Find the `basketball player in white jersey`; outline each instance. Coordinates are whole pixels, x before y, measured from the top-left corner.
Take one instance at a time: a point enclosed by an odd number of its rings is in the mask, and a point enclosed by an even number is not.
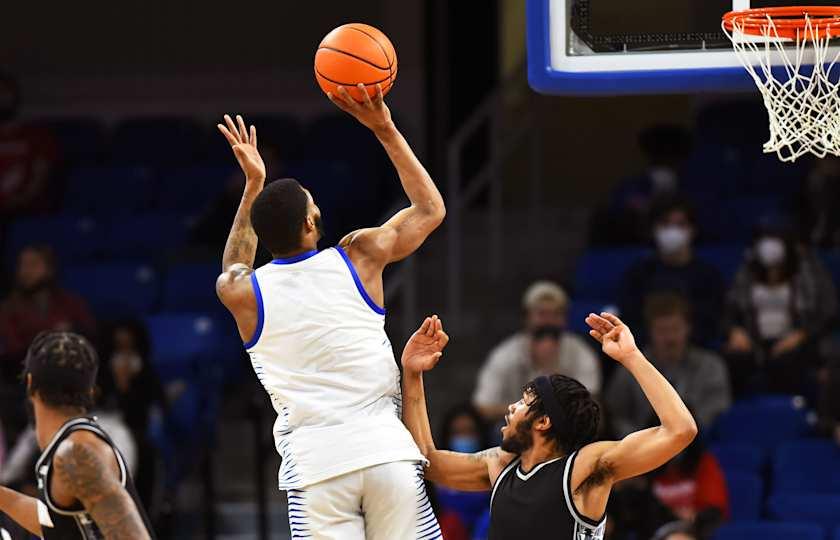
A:
[[[356,104],[343,87],[329,99],[370,129],[384,147],[398,173],[410,204],[381,226],[351,232],[335,247],[318,251],[321,216],[311,194],[293,179],[281,179],[264,186],[265,168],[257,150],[256,128],[247,129],[242,118],[225,117],[225,125],[219,125],[246,175],[246,188],[223,254],[223,271],[216,284],[218,295],[234,317],[256,373],[268,393],[278,416],[274,428],[275,445],[282,458],[278,487],[288,492],[290,526],[293,538],[393,540],[440,538],[440,530],[429,504],[422,479],[423,457],[400,418],[401,407],[399,373],[384,326],[382,270],[387,264],[408,257],[444,219],[443,199],[430,177],[392,121],[380,88],[376,97]],[[260,268],[252,269],[258,239],[272,254],[274,261]]]
[[[630,434],[622,440],[594,442],[600,415],[599,408],[585,387],[576,380],[560,375],[540,376],[525,386],[521,400],[510,405],[500,447],[473,454],[467,454],[438,450],[433,441],[426,409],[422,373],[435,367],[448,340],[438,317],[427,318],[405,347],[402,358],[404,374],[405,421],[429,461],[428,479],[453,489],[468,491],[492,490],[490,514],[489,540],[551,539],[603,540],[606,520],[606,505],[613,486],[621,480],[644,474],[661,466],[687,447],[696,435],[697,428],[693,418],[674,388],[640,352],[628,327],[611,313],[586,317],[591,336],[601,344],[603,352],[629,370],[641,387],[662,425]]]

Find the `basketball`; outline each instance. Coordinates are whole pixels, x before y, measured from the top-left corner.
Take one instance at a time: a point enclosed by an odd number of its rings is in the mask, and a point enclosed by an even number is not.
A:
[[[363,96],[357,85],[363,82],[370,97],[376,96],[376,85],[381,83],[383,95],[388,93],[393,86],[397,73],[397,59],[394,47],[386,35],[378,29],[368,25],[357,23],[352,23],[337,27],[325,36],[321,42],[316,53],[314,66],[316,79],[321,89],[326,93],[337,93],[337,86],[345,86],[355,101],[363,101]]]

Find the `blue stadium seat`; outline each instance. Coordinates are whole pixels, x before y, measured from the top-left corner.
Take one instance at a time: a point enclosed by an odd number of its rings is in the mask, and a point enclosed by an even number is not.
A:
[[[106,247],[106,242],[103,237],[103,229],[99,222],[92,218],[67,215],[63,216],[28,218],[23,218],[15,220],[9,229],[6,244],[5,260],[7,264],[12,264],[21,248],[34,244],[43,244],[50,245],[56,253],[60,263],[82,262],[90,259],[100,253]]]
[[[127,263],[89,264],[68,267],[62,272],[61,281],[65,287],[78,293],[88,301],[96,314],[107,318],[112,317],[133,316],[150,312],[156,304],[159,294],[159,280],[157,271],[150,264],[125,262]]]
[[[724,470],[733,470],[757,474],[761,473],[767,460],[767,456],[765,451],[761,447],[745,443],[731,443],[723,442],[713,445],[710,449],[717,459]]]
[[[761,509],[764,492],[764,484],[760,476],[754,473],[724,468],[730,505],[731,517],[732,521],[747,521],[760,519]]]
[[[769,517],[782,521],[814,522],[829,528],[840,527],[840,495],[785,493],[773,495],[768,501],[767,508]]]
[[[156,182],[150,169],[144,167],[118,166],[83,166],[75,169],[68,174],[63,203],[63,210],[68,213],[99,215],[122,215],[141,211],[150,207],[156,192]]]
[[[241,175],[234,166],[224,165],[200,165],[194,166],[167,168],[161,171],[155,206],[161,213],[179,213],[183,215],[196,215],[203,211],[225,190],[227,183],[235,173]]]
[[[609,249],[600,249],[587,251],[578,261],[575,273],[574,290],[573,296],[575,299],[612,304],[616,303],[621,280],[626,270],[644,257],[650,254],[650,250],[641,248],[613,248]]]
[[[777,493],[797,493],[830,494],[840,495],[840,448],[830,440],[822,440],[814,439],[787,442],[779,447],[773,459],[773,481],[772,492]]]
[[[725,524],[713,535],[713,540],[825,540],[825,530],[818,525],[811,523],[799,523],[787,522],[783,523],[769,522],[737,522]]]
[[[697,258],[706,262],[714,266],[721,274],[727,283],[731,283],[736,273],[743,261],[746,248],[744,245],[737,245],[723,244],[721,245],[707,245],[699,247],[696,251]]]
[[[109,240],[107,254],[112,257],[130,259],[144,258],[153,259],[162,257],[184,245],[188,238],[188,225],[185,217],[174,215],[143,214],[132,217],[114,219],[109,226],[108,236]]]
[[[580,300],[574,299],[570,305],[567,324],[570,330],[579,334],[588,335],[590,328],[585,321],[586,316],[590,313],[600,313],[604,311],[616,312],[617,308],[614,304],[605,304],[604,302],[596,301]]]
[[[781,443],[806,436],[812,431],[808,421],[807,412],[801,399],[790,396],[771,396],[739,402],[719,417],[712,429],[712,440],[730,443],[745,443],[755,445],[767,450],[775,449]]]
[[[310,124],[304,135],[303,158],[311,160],[328,159],[336,159],[351,162],[359,166],[370,165],[382,156],[383,150],[370,131],[347,115],[328,114],[318,118]]]
[[[152,163],[160,165],[187,164],[192,163],[201,157],[201,151],[208,135],[192,118],[174,117],[151,117],[129,119],[117,126],[113,136],[111,156],[115,163]]]
[[[834,534],[832,538],[832,540],[840,540],[840,528],[839,526],[836,530],[835,528]]]
[[[85,117],[70,117],[64,118],[47,120],[38,123],[38,125],[50,131],[60,146],[62,160],[66,163],[75,164],[98,161],[106,152],[106,140],[104,127],[98,119]]]
[[[186,312],[191,311],[222,312],[224,308],[215,293],[215,282],[221,271],[219,264],[192,263],[173,266],[168,269],[164,280],[161,310],[167,312]]]
[[[836,287],[837,287],[840,292],[840,252],[834,251],[822,251],[820,254],[822,260],[830,274],[831,274]]]
[[[202,313],[183,313],[179,314],[163,314],[147,317],[146,321],[153,349],[153,357],[156,370],[164,381],[187,378],[193,380],[197,379],[199,373],[217,365],[222,328],[214,318]]]

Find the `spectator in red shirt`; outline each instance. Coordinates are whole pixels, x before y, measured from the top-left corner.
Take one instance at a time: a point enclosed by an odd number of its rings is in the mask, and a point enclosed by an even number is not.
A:
[[[59,287],[56,281],[56,264],[52,249],[47,246],[27,246],[18,254],[15,284],[9,295],[0,305],[0,337],[4,351],[3,371],[6,381],[17,384],[16,380],[25,351],[34,337],[42,331],[71,331],[92,337],[95,330],[95,321],[83,299]]]
[[[15,118],[19,103],[19,94],[16,81],[0,73],[0,215],[5,217],[42,212],[49,209],[52,203],[52,192],[47,189],[51,172],[58,156],[57,144],[48,131],[16,122]]]
[[[712,453],[707,451],[698,438],[693,443],[654,474],[652,481],[652,490],[657,499],[668,508],[680,519],[705,530],[701,532],[700,537],[706,537],[710,529],[714,528],[729,517],[729,508],[728,493],[725,478],[720,465]]]

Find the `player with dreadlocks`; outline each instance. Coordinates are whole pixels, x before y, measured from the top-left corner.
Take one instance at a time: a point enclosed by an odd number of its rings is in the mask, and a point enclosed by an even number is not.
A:
[[[435,449],[427,416],[422,374],[437,363],[448,340],[437,317],[428,318],[408,342],[403,353],[403,419],[428,461],[427,478],[450,488],[465,491],[492,490],[489,540],[548,539],[603,540],[606,519],[605,512],[610,491],[617,482],[656,469],[683,450],[698,432],[693,418],[675,390],[638,349],[630,331],[614,314],[589,315],[585,320],[591,328],[590,335],[601,344],[603,352],[629,370],[641,387],[662,425],[630,434],[622,440],[595,442],[600,414],[599,407],[584,386],[574,379],[560,375],[540,376],[525,386],[521,400],[510,405],[500,447],[473,454],[456,453]]]
[[[51,332],[38,335],[28,349],[23,373],[29,400],[33,408],[37,441],[42,453],[36,465],[39,498],[33,498],[0,486],[0,510],[31,533],[46,540],[59,539],[149,539],[154,536],[149,520],[142,508],[124,459],[110,438],[87,412],[93,404],[98,363],[96,352],[84,337],[69,332]]]

